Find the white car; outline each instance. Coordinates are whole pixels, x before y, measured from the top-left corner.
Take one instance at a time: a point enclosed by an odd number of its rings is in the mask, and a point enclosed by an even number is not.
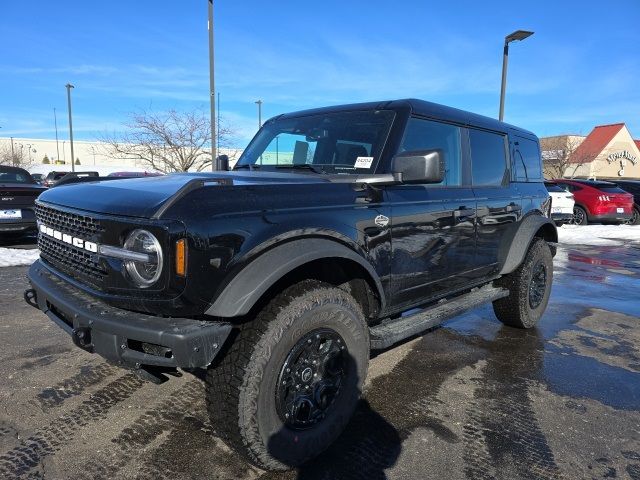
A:
[[[551,198],[551,217],[558,227],[566,223],[571,223],[573,219],[573,211],[575,202],[573,194],[567,191],[559,185],[553,182],[545,181],[545,185]]]

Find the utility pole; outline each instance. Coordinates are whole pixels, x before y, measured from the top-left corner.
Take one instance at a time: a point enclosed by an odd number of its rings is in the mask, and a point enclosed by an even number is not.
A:
[[[215,98],[214,62],[214,33],[213,10],[213,0],[208,0],[208,27],[209,49],[210,101],[211,142],[212,172],[221,169],[217,158],[216,145],[216,139]]]
[[[65,85],[67,89],[68,105],[69,126],[70,138],[71,158],[72,168],[72,172],[75,172],[75,161],[73,141],[72,119],[71,98],[70,90],[75,87],[69,83]]]
[[[258,106],[258,129],[260,129],[262,125],[262,106],[263,102],[262,100],[258,100],[255,102]]]
[[[57,155],[56,159],[59,160],[59,148],[58,135],[57,120],[56,109],[55,107],[53,108],[54,114],[55,133],[56,135],[56,143]]]

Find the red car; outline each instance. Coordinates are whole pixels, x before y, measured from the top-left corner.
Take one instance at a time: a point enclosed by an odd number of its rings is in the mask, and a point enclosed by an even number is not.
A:
[[[556,179],[554,182],[574,195],[575,200],[573,224],[584,225],[590,222],[609,223],[619,224],[628,222],[633,217],[633,196],[611,182],[601,181],[570,179]]]

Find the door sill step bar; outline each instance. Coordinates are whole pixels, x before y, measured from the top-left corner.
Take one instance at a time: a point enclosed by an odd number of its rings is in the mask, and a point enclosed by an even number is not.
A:
[[[393,319],[387,319],[370,329],[371,350],[380,350],[388,348],[401,341],[421,333],[442,323],[449,319],[477,306],[503,298],[509,295],[509,290],[488,285],[473,289],[469,292],[450,299],[444,299],[414,314]]]

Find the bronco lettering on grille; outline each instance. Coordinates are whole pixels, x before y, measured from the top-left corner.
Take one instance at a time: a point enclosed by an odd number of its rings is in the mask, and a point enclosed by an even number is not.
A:
[[[73,246],[77,248],[86,250],[93,253],[98,253],[98,244],[79,238],[63,233],[41,223],[39,228],[41,233],[48,236]]]

